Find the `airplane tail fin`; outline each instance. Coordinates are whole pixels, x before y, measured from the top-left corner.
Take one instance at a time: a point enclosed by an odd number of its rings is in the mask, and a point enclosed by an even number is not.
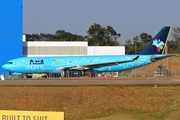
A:
[[[136,54],[137,55],[145,55],[160,54],[164,54],[166,45],[168,40],[169,35],[171,30],[171,27],[167,26],[169,27],[163,27],[159,32],[148,44],[143,50]]]

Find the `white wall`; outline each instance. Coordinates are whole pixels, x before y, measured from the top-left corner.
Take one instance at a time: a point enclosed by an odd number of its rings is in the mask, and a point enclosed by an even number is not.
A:
[[[88,46],[88,50],[87,48],[88,52],[87,50],[87,55],[125,55],[125,46]]]
[[[69,42],[65,41],[56,42],[48,41],[35,41],[31,42],[23,42],[23,56],[25,57],[29,57],[46,56],[69,56],[92,55],[90,56],[99,55],[125,55],[125,46],[88,46],[88,42],[84,42],[68,41]]]

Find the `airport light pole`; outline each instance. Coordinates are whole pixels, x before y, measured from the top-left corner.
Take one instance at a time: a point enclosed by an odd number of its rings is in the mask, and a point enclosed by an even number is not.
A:
[[[166,53],[167,56],[168,52],[168,44],[166,44],[166,49],[165,47]],[[167,59],[167,76],[169,72],[168,69],[168,57]]]
[[[135,55],[136,53],[136,41],[135,43]],[[135,69],[135,78],[136,76],[136,67]]]

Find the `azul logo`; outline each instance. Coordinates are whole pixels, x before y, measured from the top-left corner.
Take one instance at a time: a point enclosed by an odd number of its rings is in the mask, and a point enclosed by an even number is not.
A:
[[[161,42],[159,38],[159,40],[155,39],[155,41],[154,39],[152,45],[156,46],[157,47],[157,51],[159,54],[160,50],[162,50],[164,46],[164,42],[162,40]]]
[[[30,64],[37,65],[44,64],[44,60],[43,59],[39,61],[40,60],[33,60],[31,59],[29,64],[32,65]]]

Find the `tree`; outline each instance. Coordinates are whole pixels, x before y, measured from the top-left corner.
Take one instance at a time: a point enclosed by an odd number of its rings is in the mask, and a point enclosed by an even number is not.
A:
[[[41,41],[46,41],[51,40],[53,35],[50,34],[40,33],[39,38]]]
[[[134,45],[136,48],[136,53],[140,52],[143,48],[143,43],[141,42],[135,42]]]
[[[136,44],[139,40],[139,36],[137,36],[133,38],[133,42],[135,43],[136,41]]]
[[[174,39],[176,42],[180,42],[180,26],[178,27],[173,27],[172,29],[172,33],[171,34]]]
[[[128,54],[134,54],[135,52],[135,47],[132,43],[130,39],[129,38],[126,42],[125,47],[126,54],[130,55]]]
[[[168,44],[168,53],[172,53],[170,54],[175,53],[180,53],[180,26],[178,27],[173,27],[172,30],[171,34],[173,39],[173,41],[169,41]]]
[[[29,41],[40,41],[40,36],[37,34],[31,34],[33,35],[29,34],[26,34],[26,40]]]
[[[152,40],[152,36],[150,35],[147,34],[149,33],[141,33],[140,36],[141,39],[139,40],[144,43],[145,43],[145,44],[150,42]]]
[[[86,32],[90,35],[84,37],[87,39],[88,43],[88,45],[93,46],[94,46],[95,43],[98,43],[98,45],[103,46],[115,46],[120,44],[117,41],[117,37],[118,39],[121,35],[121,34],[116,32],[111,26],[103,27],[99,24],[94,23],[94,24],[90,26],[89,30]]]
[[[121,36],[121,34],[116,32],[113,28],[113,27],[110,26],[107,26],[107,33],[106,33],[107,35],[110,34],[110,36],[109,37],[106,37],[110,39],[110,43],[111,43],[111,45],[115,46],[113,45],[113,41],[117,41],[117,38],[119,38]],[[106,41],[106,47],[108,45]],[[110,37],[110,38],[109,37]],[[107,40],[106,40],[107,41]],[[116,43],[116,42],[115,42]]]
[[[132,43],[130,39],[129,38],[126,42],[127,45],[132,45]]]
[[[168,54],[175,54],[180,53],[180,47],[178,47],[178,43],[177,45],[176,41],[171,41],[173,40],[169,41],[168,40],[166,47],[168,47]]]

